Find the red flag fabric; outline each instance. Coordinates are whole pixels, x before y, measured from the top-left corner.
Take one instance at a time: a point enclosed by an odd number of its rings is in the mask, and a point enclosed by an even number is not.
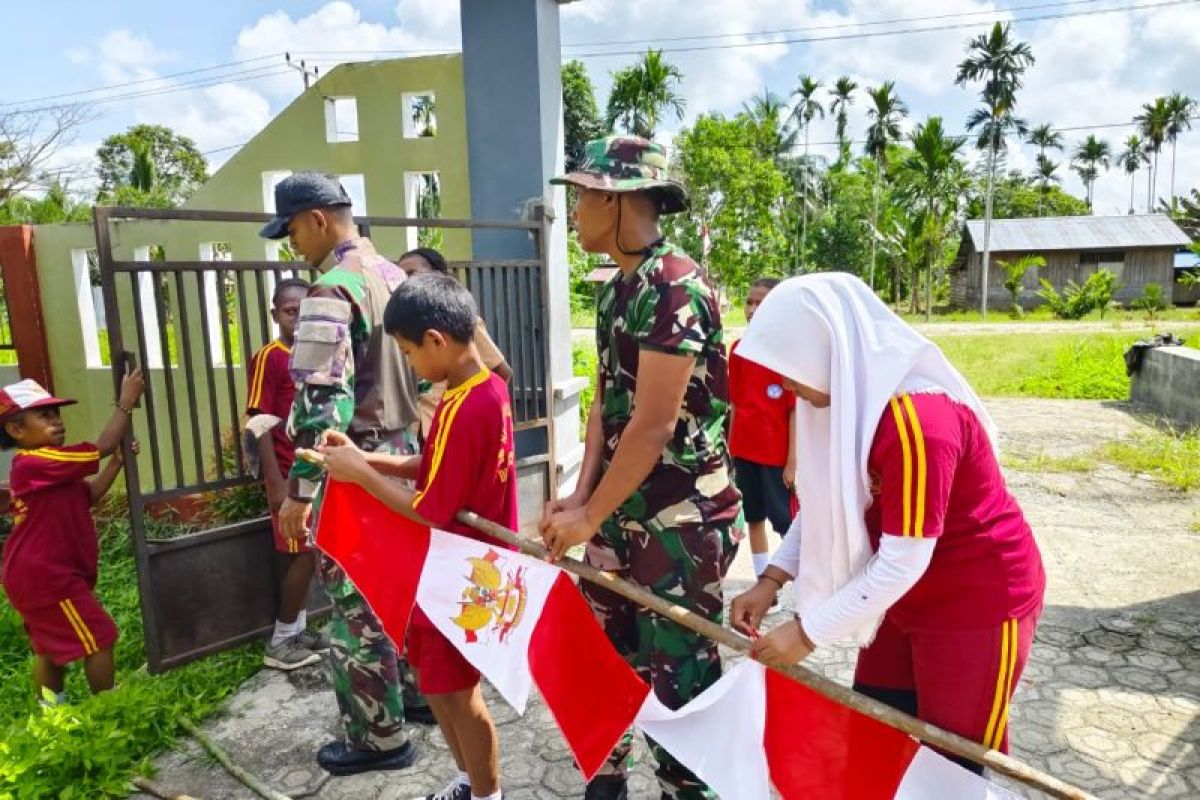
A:
[[[340,566],[362,595],[390,638],[401,648],[429,546],[430,533],[428,528],[390,510],[359,486],[331,480],[327,482],[316,525],[316,545]]]
[[[592,611],[566,573],[559,573],[531,638],[528,654],[533,679],[570,746],[581,771],[587,780],[595,775],[619,740],[629,728],[649,692],[649,687],[617,653],[596,621]]]
[[[835,702],[772,670],[766,670],[767,709],[764,742],[772,781],[783,798],[872,800],[893,798],[919,746],[917,741],[900,731]]]

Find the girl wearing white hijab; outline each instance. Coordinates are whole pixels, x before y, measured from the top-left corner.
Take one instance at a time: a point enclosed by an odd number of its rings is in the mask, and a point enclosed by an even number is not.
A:
[[[794,579],[797,616],[756,641],[754,655],[767,663],[797,663],[819,646],[849,640],[861,646],[854,687],[943,728],[1007,752],[1007,705],[1026,660],[1042,605],[1045,579],[1036,542],[1014,498],[1007,492],[997,459],[997,432],[981,401],[936,346],[893,314],[859,279],[845,273],[822,273],[788,279],[768,295],[738,347],[740,355],[780,374],[800,400],[796,411],[797,483],[801,510],[771,563],[753,588],[733,601],[733,624],[752,635],[785,582]]]

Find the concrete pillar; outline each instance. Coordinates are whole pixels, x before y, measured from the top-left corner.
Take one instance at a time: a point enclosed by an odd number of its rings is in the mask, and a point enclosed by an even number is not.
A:
[[[554,435],[559,484],[572,484],[582,452],[579,442],[578,402],[579,382],[573,379],[570,328],[570,308],[566,238],[565,193],[561,187],[550,187],[546,181],[563,170],[564,139],[561,102],[559,0],[460,0],[472,218],[481,219],[512,219],[526,214],[532,200],[541,202],[553,217],[548,244],[548,290],[550,361],[548,372],[554,388]],[[535,253],[529,236],[520,231],[473,231],[474,258],[529,258]]]

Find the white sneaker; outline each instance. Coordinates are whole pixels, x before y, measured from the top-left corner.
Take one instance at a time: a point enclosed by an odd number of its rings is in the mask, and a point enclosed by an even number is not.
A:
[[[321,660],[321,655],[303,646],[297,637],[293,637],[277,645],[268,645],[264,652],[264,665],[279,670],[289,671],[315,664]]]
[[[443,789],[435,794],[427,795],[421,798],[416,798],[413,800],[471,800],[472,796],[471,789],[469,784],[460,783],[458,780],[454,780]]]

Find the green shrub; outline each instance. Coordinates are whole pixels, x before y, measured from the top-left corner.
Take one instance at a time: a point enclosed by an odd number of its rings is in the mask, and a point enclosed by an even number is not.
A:
[[[1115,273],[1105,268],[1090,274],[1082,286],[1072,281],[1067,282],[1061,295],[1045,277],[1040,280],[1042,288],[1037,294],[1043,298],[1054,316],[1061,319],[1076,320],[1084,318],[1094,310],[1098,310],[1102,320],[1105,313],[1113,307],[1113,298],[1121,286],[1117,280]]]
[[[1133,306],[1146,312],[1147,318],[1152,320],[1157,318],[1158,314],[1169,307],[1169,303],[1165,296],[1162,285],[1156,283],[1148,283],[1144,288],[1142,295],[1133,301]]]
[[[576,342],[573,346],[573,374],[577,377],[585,378],[589,381],[588,386],[583,389],[579,397],[581,436],[585,435],[588,416],[594,399],[597,365],[597,356],[595,348],[591,343],[584,343]]]

